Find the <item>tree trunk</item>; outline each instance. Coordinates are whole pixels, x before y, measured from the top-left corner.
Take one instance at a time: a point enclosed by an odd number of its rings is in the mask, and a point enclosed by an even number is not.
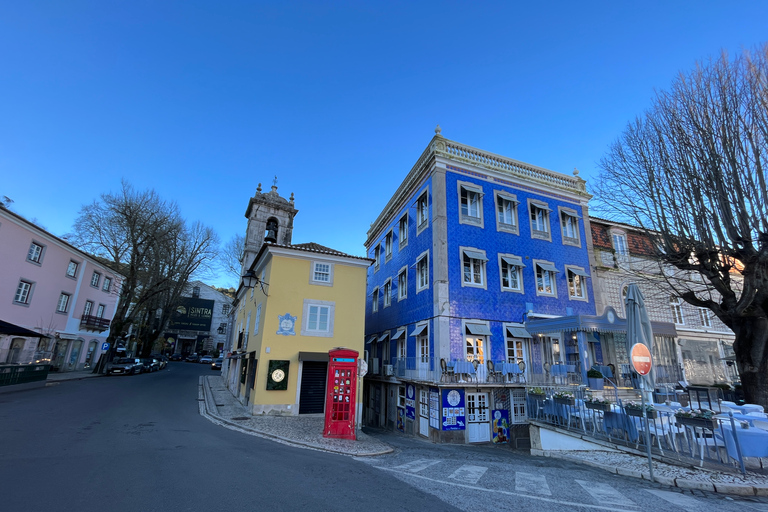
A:
[[[748,317],[738,319],[733,328],[735,335],[734,349],[746,402],[761,405],[768,411],[768,349],[768,320],[764,317]]]

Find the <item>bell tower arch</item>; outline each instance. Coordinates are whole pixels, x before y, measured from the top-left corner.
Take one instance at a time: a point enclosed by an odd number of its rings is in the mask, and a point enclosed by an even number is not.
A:
[[[298,211],[294,206],[294,197],[292,193],[289,199],[282,198],[277,192],[276,178],[270,192],[262,193],[261,183],[259,183],[256,193],[249,201],[244,217],[248,218],[241,273],[242,276],[250,267],[264,242],[276,243],[282,245],[291,245],[292,239],[293,220]]]

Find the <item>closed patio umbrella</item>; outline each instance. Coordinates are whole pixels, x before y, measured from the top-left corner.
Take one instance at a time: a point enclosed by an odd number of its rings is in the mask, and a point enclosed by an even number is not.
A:
[[[651,323],[644,302],[644,298],[639,288],[636,284],[633,283],[628,286],[625,305],[626,309],[627,329],[627,348],[628,354],[631,354],[631,348],[634,344],[639,343],[645,344],[650,353],[653,354],[653,335]],[[646,391],[652,392],[655,387],[654,367],[647,376],[639,376],[644,380]]]

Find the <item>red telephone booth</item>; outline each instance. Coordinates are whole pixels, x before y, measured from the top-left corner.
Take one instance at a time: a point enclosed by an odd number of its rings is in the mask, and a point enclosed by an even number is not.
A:
[[[356,440],[355,424],[356,406],[357,372],[357,358],[359,353],[353,350],[340,348],[329,351],[328,377],[326,391],[325,423],[323,433],[324,437]]]

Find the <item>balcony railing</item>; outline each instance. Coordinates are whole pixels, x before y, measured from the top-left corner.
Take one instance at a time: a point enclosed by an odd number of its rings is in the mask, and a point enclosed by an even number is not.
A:
[[[108,330],[110,325],[111,320],[99,317],[88,315],[81,316],[80,329],[91,330],[102,332]]]

